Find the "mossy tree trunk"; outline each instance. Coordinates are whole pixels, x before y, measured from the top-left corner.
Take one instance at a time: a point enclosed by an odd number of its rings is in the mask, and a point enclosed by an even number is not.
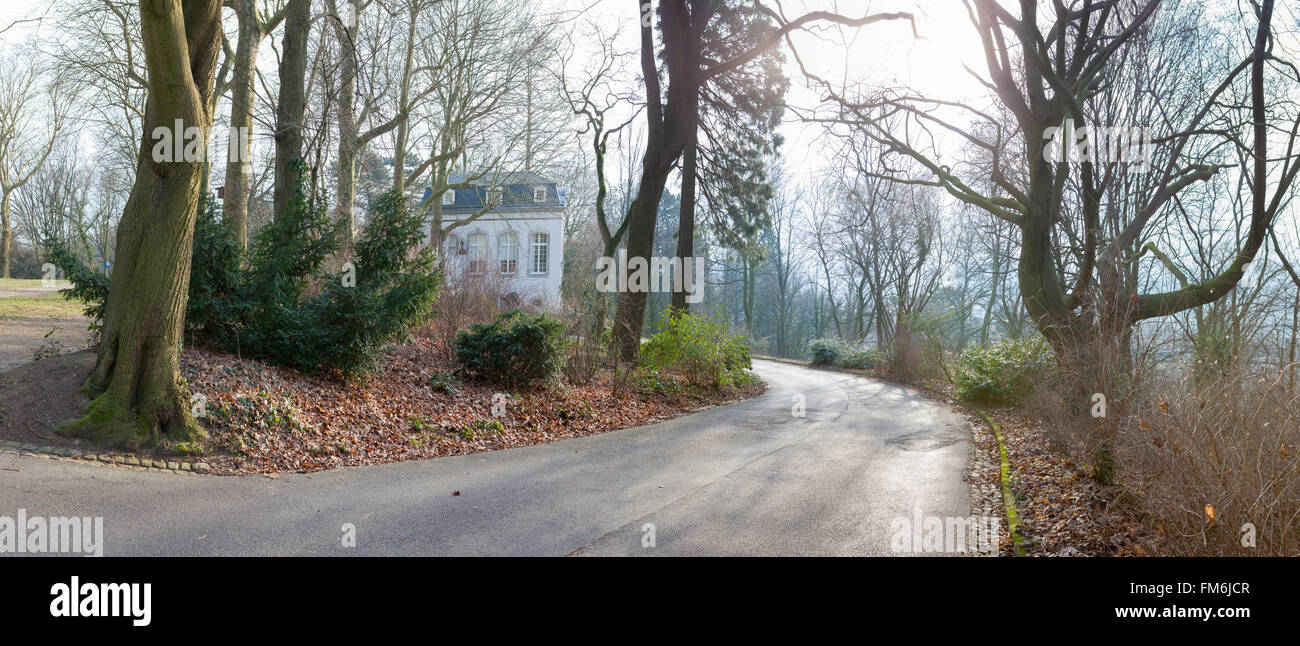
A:
[[[88,437],[110,446],[142,447],[162,441],[187,442],[203,435],[191,413],[178,369],[189,277],[194,226],[205,164],[203,159],[154,160],[152,134],[157,127],[173,128],[178,119],[186,128],[199,128],[205,138],[212,124],[211,99],[221,38],[221,0],[141,0],[141,22],[150,90],[146,106],[144,138],[135,181],[120,222],[116,245],[116,262],[109,292],[98,359],[83,388],[91,400],[86,417],[61,428],[64,433]]]
[[[301,169],[294,164],[303,156],[303,123],[306,102],[305,87],[308,37],[311,23],[311,0],[288,0],[285,10],[283,45],[279,69],[279,98],[276,117],[274,174],[273,217],[277,219],[281,217],[298,188]]]
[[[10,267],[12,239],[12,231],[10,223],[10,213],[11,191],[0,189],[4,193],[0,200],[0,278],[10,279]]]
[[[358,0],[343,0],[347,10],[346,15],[339,12],[335,0],[330,0],[329,8],[333,18],[331,22],[339,47],[338,72],[338,83],[334,100],[334,107],[338,132],[338,145],[336,162],[336,219],[345,223],[344,250],[350,249],[356,234],[353,210],[356,194],[356,161],[360,151],[358,143],[358,126],[355,112],[358,66],[356,42],[359,16],[362,9]]]

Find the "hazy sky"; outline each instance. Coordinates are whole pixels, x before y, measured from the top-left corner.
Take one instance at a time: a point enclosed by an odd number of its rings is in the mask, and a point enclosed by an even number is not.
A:
[[[906,22],[880,23],[856,30],[824,25],[794,36],[801,55],[812,71],[830,78],[867,79],[884,83],[903,83],[925,92],[956,99],[983,92],[962,68],[963,61],[978,71],[980,58],[966,59],[980,50],[962,3],[957,0],[877,0],[873,2],[846,0],[786,0],[779,4],[791,18],[811,9],[830,9],[849,16],[904,10],[916,13],[921,40],[915,40]],[[548,4],[558,10],[570,10],[587,5],[589,17],[607,26],[622,24],[624,50],[637,50],[636,5],[628,0],[598,0],[591,4],[557,0]],[[815,138],[821,127],[800,125],[790,118],[782,131],[788,141],[784,151],[792,171],[801,175],[821,165]],[[48,0],[0,2],[0,29],[18,20],[39,18],[47,13]],[[21,22],[0,35],[0,41],[7,50],[29,38],[37,30],[52,29],[52,13],[42,22]],[[817,96],[806,90],[792,56],[788,71],[793,88],[788,101],[794,106],[813,107]],[[634,72],[637,64],[635,58],[628,60]]]
[[[904,21],[889,21],[854,29],[831,25],[796,34],[793,39],[803,61],[811,72],[829,80],[844,79],[866,81],[881,85],[911,87],[923,95],[958,101],[987,102],[987,91],[963,68],[963,64],[978,72],[984,72],[980,43],[960,0],[891,1],[822,3],[810,2],[786,3],[786,15],[790,16],[829,5],[845,15],[858,16],[868,13],[906,11],[915,14],[920,40],[914,37],[910,26]],[[793,122],[786,125],[786,152],[792,168],[812,170],[821,163],[816,157],[816,137],[822,128]],[[788,56],[791,66],[787,72],[794,88],[787,101],[792,105],[803,108],[815,107],[819,97],[808,89],[792,56]]]
[[[907,11],[915,14],[921,39],[914,39],[910,25],[904,21],[881,22],[857,30],[826,23],[796,33],[793,38],[801,58],[810,71],[829,80],[866,80],[882,84],[910,86],[925,94],[956,100],[984,97],[987,93],[963,68],[964,63],[978,72],[982,70],[981,46],[961,0],[877,0],[873,2],[846,0],[788,0],[765,3],[772,8],[781,7],[790,19],[812,10],[830,10],[853,18],[872,13]],[[815,173],[823,166],[818,139],[822,126],[802,124],[791,110],[781,131],[787,141],[782,152],[793,175],[803,176]],[[628,0],[603,0],[582,4],[556,0],[550,6],[564,12],[587,6],[587,18],[611,27],[622,25],[621,49],[634,53],[639,47],[636,4]],[[792,80],[788,104],[807,109],[815,107],[819,98],[807,88],[795,59],[787,53],[787,75]],[[634,73],[638,64],[634,56],[628,61]]]

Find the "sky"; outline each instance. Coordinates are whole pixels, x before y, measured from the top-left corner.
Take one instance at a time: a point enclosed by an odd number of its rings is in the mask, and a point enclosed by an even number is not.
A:
[[[917,40],[906,21],[887,21],[855,29],[831,25],[796,34],[792,40],[809,71],[828,80],[845,78],[885,86],[906,86],[923,95],[958,101],[978,100],[988,92],[964,69],[965,65],[978,72],[983,70],[980,43],[960,0],[897,1],[889,2],[786,3],[786,15],[791,16],[830,5],[843,15],[858,16],[870,13],[908,11],[916,16]],[[785,150],[790,167],[814,173],[824,164],[817,154],[821,126],[800,124],[792,115],[782,132],[788,141]],[[786,75],[792,79],[793,90],[787,100],[790,105],[805,109],[817,106],[818,96],[806,87],[793,56],[787,55],[791,63]]]
[[[813,72],[833,78],[846,78],[905,84],[918,90],[953,99],[980,93],[982,89],[961,66],[964,62],[979,71],[979,44],[970,26],[963,4],[958,0],[785,0],[768,2],[768,6],[779,7],[791,18],[810,10],[825,9],[852,16],[891,11],[911,11],[917,16],[917,29],[922,38],[914,39],[909,25],[901,20],[879,23],[855,30],[831,25],[816,26],[793,37],[803,59]],[[53,14],[48,14],[46,0],[8,1],[0,3],[0,29],[10,28],[0,34],[0,45],[7,50],[54,25]],[[784,151],[787,163],[795,175],[811,174],[823,166],[817,142],[821,127],[799,123],[791,112],[781,130],[787,142]],[[608,26],[623,25],[621,45],[625,51],[634,52],[638,47],[636,5],[628,0],[595,0],[581,4],[590,18]],[[791,105],[809,108],[816,105],[816,94],[806,89],[793,57],[787,56],[792,89],[788,99]],[[545,0],[544,5],[554,10],[572,12],[577,4],[571,0]],[[632,71],[637,67],[634,55],[629,61]],[[975,55],[962,57],[959,51]]]
[[[793,35],[793,40],[803,62],[811,72],[828,79],[850,79],[890,85],[904,85],[931,96],[960,100],[986,96],[984,88],[963,68],[963,64],[979,72],[982,68],[982,49],[961,0],[768,0],[764,5],[781,11],[791,19],[812,10],[829,10],[852,18],[875,13],[906,11],[915,14],[920,39],[915,38],[907,21],[886,21],[856,29],[826,23],[814,25]],[[827,163],[821,154],[822,126],[802,123],[791,109],[780,131],[786,141],[782,152],[791,175],[806,178],[819,174]],[[631,53],[639,50],[636,5],[628,0],[598,0],[584,4],[586,17],[611,27],[622,24],[620,49]],[[791,91],[786,101],[795,108],[811,109],[818,104],[818,95],[807,88],[796,61],[787,51],[787,76],[791,81]],[[554,0],[547,5],[558,11],[575,12],[574,1]],[[628,62],[634,70],[638,64],[634,57]]]
[[[866,81],[876,85],[908,86],[922,95],[984,106],[991,100],[986,89],[964,68],[986,73],[979,39],[960,0],[763,0],[766,6],[777,8],[790,18],[812,10],[829,10],[850,16],[907,10],[916,16],[917,39],[906,21],[887,21],[856,29],[822,23],[796,33],[793,38],[803,60],[814,73],[827,78]],[[633,84],[638,67],[635,52],[639,48],[636,4],[627,0],[539,0],[543,10],[583,15],[609,29],[622,24],[620,49],[631,54],[627,59],[629,90],[638,94],[644,92]],[[788,111],[782,130],[786,143],[782,150],[790,176],[806,178],[818,175],[826,165],[821,126],[798,122],[797,109]],[[6,0],[0,3],[0,31],[0,48],[11,50],[37,32],[53,28],[54,14],[46,15],[49,0]],[[806,85],[792,56],[787,56],[792,89],[787,98],[789,105],[804,109],[816,106],[819,98]],[[1286,30],[1298,20],[1292,11],[1278,24],[1280,40],[1296,42],[1296,32]],[[269,57],[269,47],[262,51]]]
[[[0,34],[0,41],[7,46],[11,43],[20,42],[37,29],[40,23],[39,19],[46,14],[46,8],[49,3],[45,0],[11,0],[0,5],[0,29],[10,28]]]

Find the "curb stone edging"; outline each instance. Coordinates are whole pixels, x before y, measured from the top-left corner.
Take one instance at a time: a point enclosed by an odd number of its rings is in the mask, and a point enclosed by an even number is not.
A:
[[[1000,426],[986,412],[955,399],[950,398],[978,414],[993,430],[998,444],[1000,459],[1000,473],[1001,487],[1009,532],[1012,537],[1014,556],[1027,556],[1026,549],[1023,545],[1024,536],[1020,529],[1020,520],[1014,494],[1010,487],[1014,477],[1011,471],[1008,454]],[[921,386],[927,390],[946,396],[946,394]]]
[[[963,407],[975,413],[985,421],[993,430],[998,446],[1000,461],[1000,481],[1005,513],[1009,532],[1012,538],[1014,556],[1023,557],[1028,555],[1023,543],[1024,537],[1020,529],[1020,519],[1014,493],[1010,488],[1014,477],[1012,473],[1001,427],[984,411],[938,390],[919,384],[899,382],[903,385],[924,390]],[[759,355],[750,355],[754,358],[802,366],[808,368],[866,376],[864,371],[834,367],[825,368],[806,361]]]
[[[28,455],[57,460],[67,460],[103,466],[113,466],[130,470],[140,470],[181,474],[201,474],[210,473],[210,465],[203,462],[196,462],[147,458],[124,454],[102,453],[64,447],[42,446],[9,441],[0,441],[0,452],[18,455]]]

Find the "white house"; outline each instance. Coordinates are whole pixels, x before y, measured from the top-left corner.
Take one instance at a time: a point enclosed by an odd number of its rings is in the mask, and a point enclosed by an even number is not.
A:
[[[444,251],[449,279],[466,282],[470,280],[499,281],[503,292],[520,302],[538,305],[559,305],[563,269],[565,190],[554,182],[531,171],[506,174],[478,181],[464,175],[453,175],[448,182],[451,186],[464,185],[470,188],[449,189],[441,198],[441,208],[444,228],[457,221],[473,218],[469,223],[453,229],[444,242]],[[424,199],[431,200],[432,192],[426,188]],[[491,207],[484,213],[485,204]]]

